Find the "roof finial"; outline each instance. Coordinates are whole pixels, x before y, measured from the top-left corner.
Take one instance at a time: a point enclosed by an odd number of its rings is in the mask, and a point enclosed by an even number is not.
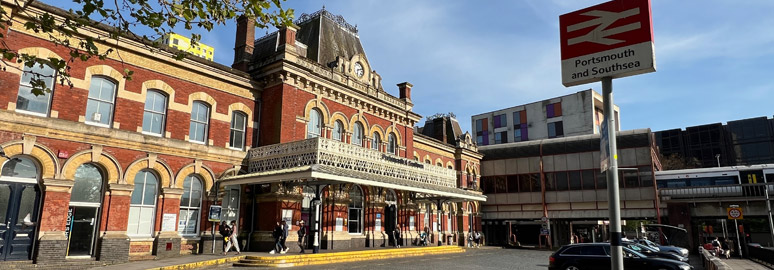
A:
[[[322,10],[325,10],[325,5],[323,5],[322,8]]]

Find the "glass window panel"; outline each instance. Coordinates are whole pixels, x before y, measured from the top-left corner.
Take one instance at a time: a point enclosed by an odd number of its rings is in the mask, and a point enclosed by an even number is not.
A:
[[[532,192],[530,185],[529,175],[520,175],[518,176],[519,184],[519,188],[520,192]]]
[[[340,141],[342,141],[343,125],[340,121],[337,120],[334,125],[333,135],[333,139]]]
[[[7,184],[0,184],[0,222],[5,222],[7,217],[7,211],[8,209],[11,192],[10,186]]]
[[[597,184],[596,187],[598,189],[606,189],[607,187],[607,183],[606,172],[602,172],[600,173],[596,173]]]
[[[37,179],[38,177],[37,167],[32,160],[24,157],[17,157],[16,159],[12,159],[5,162],[3,166],[1,175],[7,177],[24,178],[33,179]]]
[[[545,173],[546,191],[556,191],[556,174],[552,172],[550,173]]]
[[[26,111],[43,114],[48,114],[50,97],[51,97],[51,93],[47,92],[47,91],[42,95],[37,96],[31,92],[32,88],[28,86],[21,85],[18,92],[16,108],[18,110]]]
[[[569,184],[570,190],[581,190],[582,184],[581,176],[581,172],[579,171],[570,171],[569,173],[568,171],[569,180]]]
[[[99,169],[95,166],[91,164],[83,164],[77,168],[75,173],[71,196],[70,202],[77,202],[100,203],[101,201],[103,176]]]
[[[377,150],[379,150],[379,147],[381,143],[380,135],[378,133],[374,133],[372,139],[372,149]]]
[[[100,95],[100,99],[104,101],[112,101],[113,99],[114,92],[115,86],[111,81],[104,79],[102,81]]]
[[[567,172],[557,172],[555,173],[556,177],[556,190],[559,191],[565,191],[569,189],[569,187],[567,177]]]
[[[594,170],[583,170],[582,173],[583,189],[586,190],[591,190],[595,189],[595,181]]]
[[[156,203],[156,192],[157,190],[156,179],[154,175],[150,173],[146,173],[147,176],[145,186],[144,192],[143,205],[155,205]]]
[[[351,142],[353,144],[362,146],[363,128],[363,126],[358,122],[359,123],[355,123],[355,127],[354,128],[352,137]]]
[[[105,79],[98,77],[92,77],[90,86],[89,91],[88,98],[93,99],[97,99],[100,97],[100,93],[102,89],[102,84]]]
[[[505,193],[506,191],[506,177],[504,176],[495,176],[494,185],[495,189],[494,192],[497,193]]]
[[[127,233],[131,235],[136,235],[138,231],[140,218],[141,208],[140,206],[131,206],[130,209],[129,213],[128,222]]]
[[[642,187],[652,187],[653,185],[653,177],[650,166],[641,166],[643,167],[639,167],[639,172],[641,184]],[[716,183],[717,185],[717,180]]]
[[[510,175],[508,176],[507,177],[507,191],[508,193],[512,193],[519,192],[518,182],[519,176],[517,175]]]
[[[638,176],[637,171],[623,171],[624,178],[625,180],[626,188],[630,188],[639,187],[639,180]]]
[[[21,194],[21,198],[19,202],[19,208],[17,218],[17,225],[33,226],[37,219],[36,215],[32,215],[35,207],[36,198],[38,194],[35,186],[30,186],[28,185],[23,187]]]
[[[155,212],[153,207],[142,207],[141,209],[140,216],[138,234],[143,235],[152,235],[154,218],[154,212]]]

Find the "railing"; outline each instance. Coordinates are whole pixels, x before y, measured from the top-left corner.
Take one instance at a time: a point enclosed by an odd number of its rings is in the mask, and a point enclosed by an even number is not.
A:
[[[706,270],[734,270],[724,262],[718,257],[714,256],[708,251],[703,248],[704,247],[699,247],[699,254],[702,260],[702,264]]]
[[[737,185],[709,186],[695,186],[672,188],[659,188],[659,194],[664,199],[690,199],[713,198],[731,198],[735,197],[758,198],[764,199],[767,184],[739,184]],[[774,186],[769,183],[768,188],[770,195],[774,196]]]
[[[442,167],[435,166],[366,148],[329,139],[319,137],[293,142],[266,146],[250,149],[248,154],[249,168],[250,173],[282,170],[305,166],[321,165],[336,169],[342,169],[359,173],[403,182],[408,181],[413,183],[456,188],[456,171]]]
[[[770,267],[774,266],[774,249],[749,245],[748,244],[747,256],[751,259],[757,262],[761,263]]]

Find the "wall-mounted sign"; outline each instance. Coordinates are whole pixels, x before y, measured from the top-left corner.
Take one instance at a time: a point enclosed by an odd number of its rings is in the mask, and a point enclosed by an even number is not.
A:
[[[212,222],[220,222],[221,220],[221,213],[222,209],[220,205],[211,205],[209,211],[208,220]]]
[[[161,231],[176,231],[175,227],[177,222],[177,214],[171,213],[164,213],[162,217],[162,226]]]

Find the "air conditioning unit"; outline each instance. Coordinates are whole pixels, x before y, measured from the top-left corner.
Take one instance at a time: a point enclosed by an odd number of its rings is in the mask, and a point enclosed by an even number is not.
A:
[[[92,120],[96,122],[100,122],[101,118],[101,114],[99,113],[93,113]]]

